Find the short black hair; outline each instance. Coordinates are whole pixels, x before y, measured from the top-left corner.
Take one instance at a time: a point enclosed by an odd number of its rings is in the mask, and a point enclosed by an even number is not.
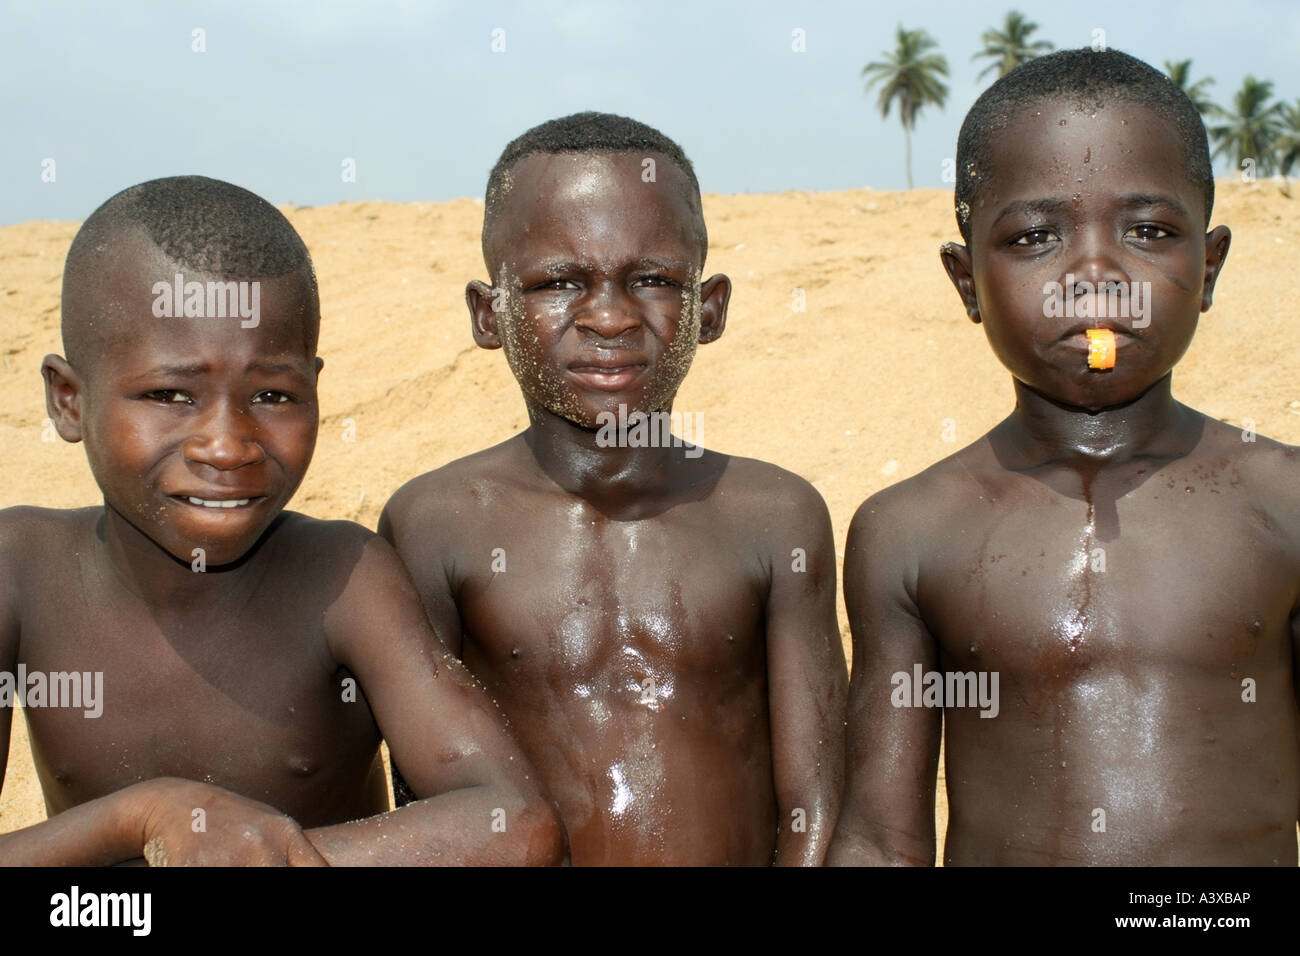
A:
[[[269,202],[250,191],[227,182],[200,176],[178,176],[151,180],[118,192],[95,210],[82,224],[69,249],[64,271],[65,301],[68,284],[88,280],[100,255],[128,229],[139,230],[169,258],[191,270],[226,278],[276,277],[301,271],[313,297],[318,293],[316,279],[307,248],[288,220]],[[77,337],[76,323],[81,319],[64,308],[62,316],[63,339],[71,359]],[[307,345],[314,352],[319,332],[319,326],[307,329]]]
[[[955,208],[959,229],[966,243],[970,241],[970,214],[989,171],[992,138],[1029,105],[1048,99],[1071,98],[1083,109],[1096,110],[1112,100],[1140,105],[1173,124],[1181,139],[1188,178],[1203,189],[1207,226],[1214,202],[1214,182],[1206,130],[1199,113],[1185,93],[1165,74],[1135,57],[1113,49],[1097,51],[1085,48],[1060,51],[1026,61],[998,80],[976,100],[963,121],[957,143]]]
[[[691,187],[686,198],[696,217],[693,227],[703,248],[707,250],[707,232],[703,218],[699,184],[692,164],[679,145],[658,130],[634,119],[614,114],[586,111],[548,121],[530,129],[509,143],[492,169],[487,183],[482,241],[486,256],[488,235],[498,216],[510,189],[509,174],[519,161],[532,154],[586,153],[591,154],[635,151],[656,153],[664,155],[686,175]]]
[[[274,206],[252,192],[227,182],[200,176],[178,176],[149,181],[121,191],[99,206],[80,228],[67,257],[70,265],[111,235],[128,226],[137,226],[170,258],[196,271],[226,277],[275,277],[310,267],[310,258],[304,243],[285,217]]]

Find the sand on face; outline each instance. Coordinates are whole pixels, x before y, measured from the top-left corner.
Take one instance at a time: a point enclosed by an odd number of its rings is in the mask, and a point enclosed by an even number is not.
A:
[[[847,192],[704,197],[711,244],[705,275],[727,272],[735,283],[727,331],[718,342],[700,348],[674,408],[702,416],[704,443],[711,449],[773,461],[810,479],[829,503],[841,560],[849,518],[867,495],[917,472],[974,439],[1007,414],[1012,404],[1009,376],[993,358],[980,329],[969,322],[938,261],[939,243],[958,239],[949,191]],[[354,519],[372,528],[389,494],[411,477],[509,437],[526,426],[525,409],[502,356],[475,347],[462,294],[467,279],[488,279],[479,251],[482,203],[463,201],[419,204],[354,203],[285,211],[312,251],[320,283],[323,312],[320,439],[313,464],[291,507],[318,517]],[[1300,276],[1288,261],[1300,244],[1300,207],[1269,182],[1249,184],[1221,181],[1214,220],[1234,229],[1233,245],[1212,308],[1175,376],[1175,395],[1211,416],[1239,424],[1249,418],[1261,434],[1300,445],[1300,324],[1294,321]],[[39,367],[43,354],[58,351],[60,270],[77,224],[36,222],[0,228],[0,296],[8,315],[0,366],[0,505],[83,506],[100,500],[81,449],[61,443],[46,426]],[[44,809],[21,722],[16,720],[0,812],[0,833],[43,819]],[[941,836],[947,824],[942,785],[937,815]],[[841,597],[841,635],[849,644]]]

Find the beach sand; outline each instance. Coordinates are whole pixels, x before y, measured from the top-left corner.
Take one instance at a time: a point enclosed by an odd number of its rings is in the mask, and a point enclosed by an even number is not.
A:
[[[725,271],[734,281],[728,328],[720,340],[700,350],[675,407],[702,415],[702,443],[715,450],[772,461],[807,477],[828,500],[840,557],[852,512],[869,494],[914,474],[977,438],[1012,409],[1011,380],[965,315],[938,259],[940,242],[958,239],[948,191],[859,191],[704,197],[711,242],[706,274]],[[502,355],[474,347],[462,295],[466,280],[485,277],[478,244],[482,204],[461,200],[419,204],[356,203],[284,210],[312,251],[320,283],[323,316],[320,438],[312,468],[291,507],[315,516],[352,519],[373,528],[388,495],[411,477],[508,437],[525,427],[525,410]],[[1233,245],[1212,308],[1175,375],[1175,395],[1207,414],[1300,445],[1300,273],[1290,261],[1300,247],[1300,200],[1284,198],[1273,180],[1247,184],[1221,181],[1214,219],[1234,229]],[[58,310],[63,259],[78,224],[35,222],[0,228],[0,301],[7,307],[0,377],[0,505],[83,506],[99,501],[82,449],[60,442],[45,425],[39,366],[44,353],[61,351]],[[43,805],[20,718],[14,729],[0,809],[0,833],[43,819]],[[947,817],[941,782],[937,813],[941,838]],[[806,295],[806,311],[793,311],[797,288]],[[848,631],[840,598],[841,631],[848,649]],[[947,418],[954,441],[943,440]]]

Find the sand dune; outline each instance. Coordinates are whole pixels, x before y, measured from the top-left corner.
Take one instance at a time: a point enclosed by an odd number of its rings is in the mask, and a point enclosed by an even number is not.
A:
[[[729,273],[735,284],[728,329],[718,342],[701,349],[676,406],[703,415],[703,443],[721,451],[768,459],[800,473],[817,486],[829,503],[841,555],[850,517],[864,497],[929,465],[980,435],[1011,409],[1010,382],[952,292],[937,255],[940,242],[957,238],[948,191],[922,190],[902,193],[863,191],[704,197],[711,242],[708,270]],[[508,437],[525,424],[524,407],[501,354],[477,350],[470,337],[463,292],[466,280],[485,276],[477,246],[482,204],[465,200],[423,204],[357,203],[285,210],[311,249],[320,280],[323,314],[322,426],[315,461],[292,507],[317,516],[351,518],[373,528],[386,497],[411,476]],[[1275,184],[1223,181],[1214,220],[1235,230],[1232,250],[1211,312],[1175,376],[1175,394],[1210,415],[1235,423],[1252,418],[1259,432],[1300,445],[1300,274],[1290,262],[1300,249],[1300,202],[1282,197]],[[38,367],[45,352],[62,351],[57,327],[61,268],[76,223],[36,223],[0,228],[0,298],[7,310],[0,377],[0,503],[71,507],[99,500],[81,449],[43,436],[44,407]],[[0,832],[38,821],[44,813],[21,722],[17,720],[0,808]],[[795,288],[806,294],[806,312],[792,311]],[[943,441],[944,419],[955,422],[955,443]]]

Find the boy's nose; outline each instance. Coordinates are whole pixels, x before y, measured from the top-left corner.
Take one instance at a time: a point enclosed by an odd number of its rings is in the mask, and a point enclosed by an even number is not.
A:
[[[1076,255],[1072,257],[1066,271],[1067,275],[1073,275],[1076,282],[1086,281],[1095,286],[1101,283],[1112,282],[1128,282],[1128,276],[1119,261],[1112,246],[1099,236],[1081,235],[1076,244]]]
[[[244,411],[231,408],[223,404],[213,408],[201,421],[197,430],[184,444],[183,451],[186,459],[222,470],[230,470],[261,461],[266,456],[258,440],[258,430],[252,418]]]
[[[575,324],[582,328],[587,329],[607,339],[612,339],[640,325],[641,321],[639,313],[627,300],[626,296],[613,288],[607,286],[593,289],[586,302],[582,304],[575,318]]]

